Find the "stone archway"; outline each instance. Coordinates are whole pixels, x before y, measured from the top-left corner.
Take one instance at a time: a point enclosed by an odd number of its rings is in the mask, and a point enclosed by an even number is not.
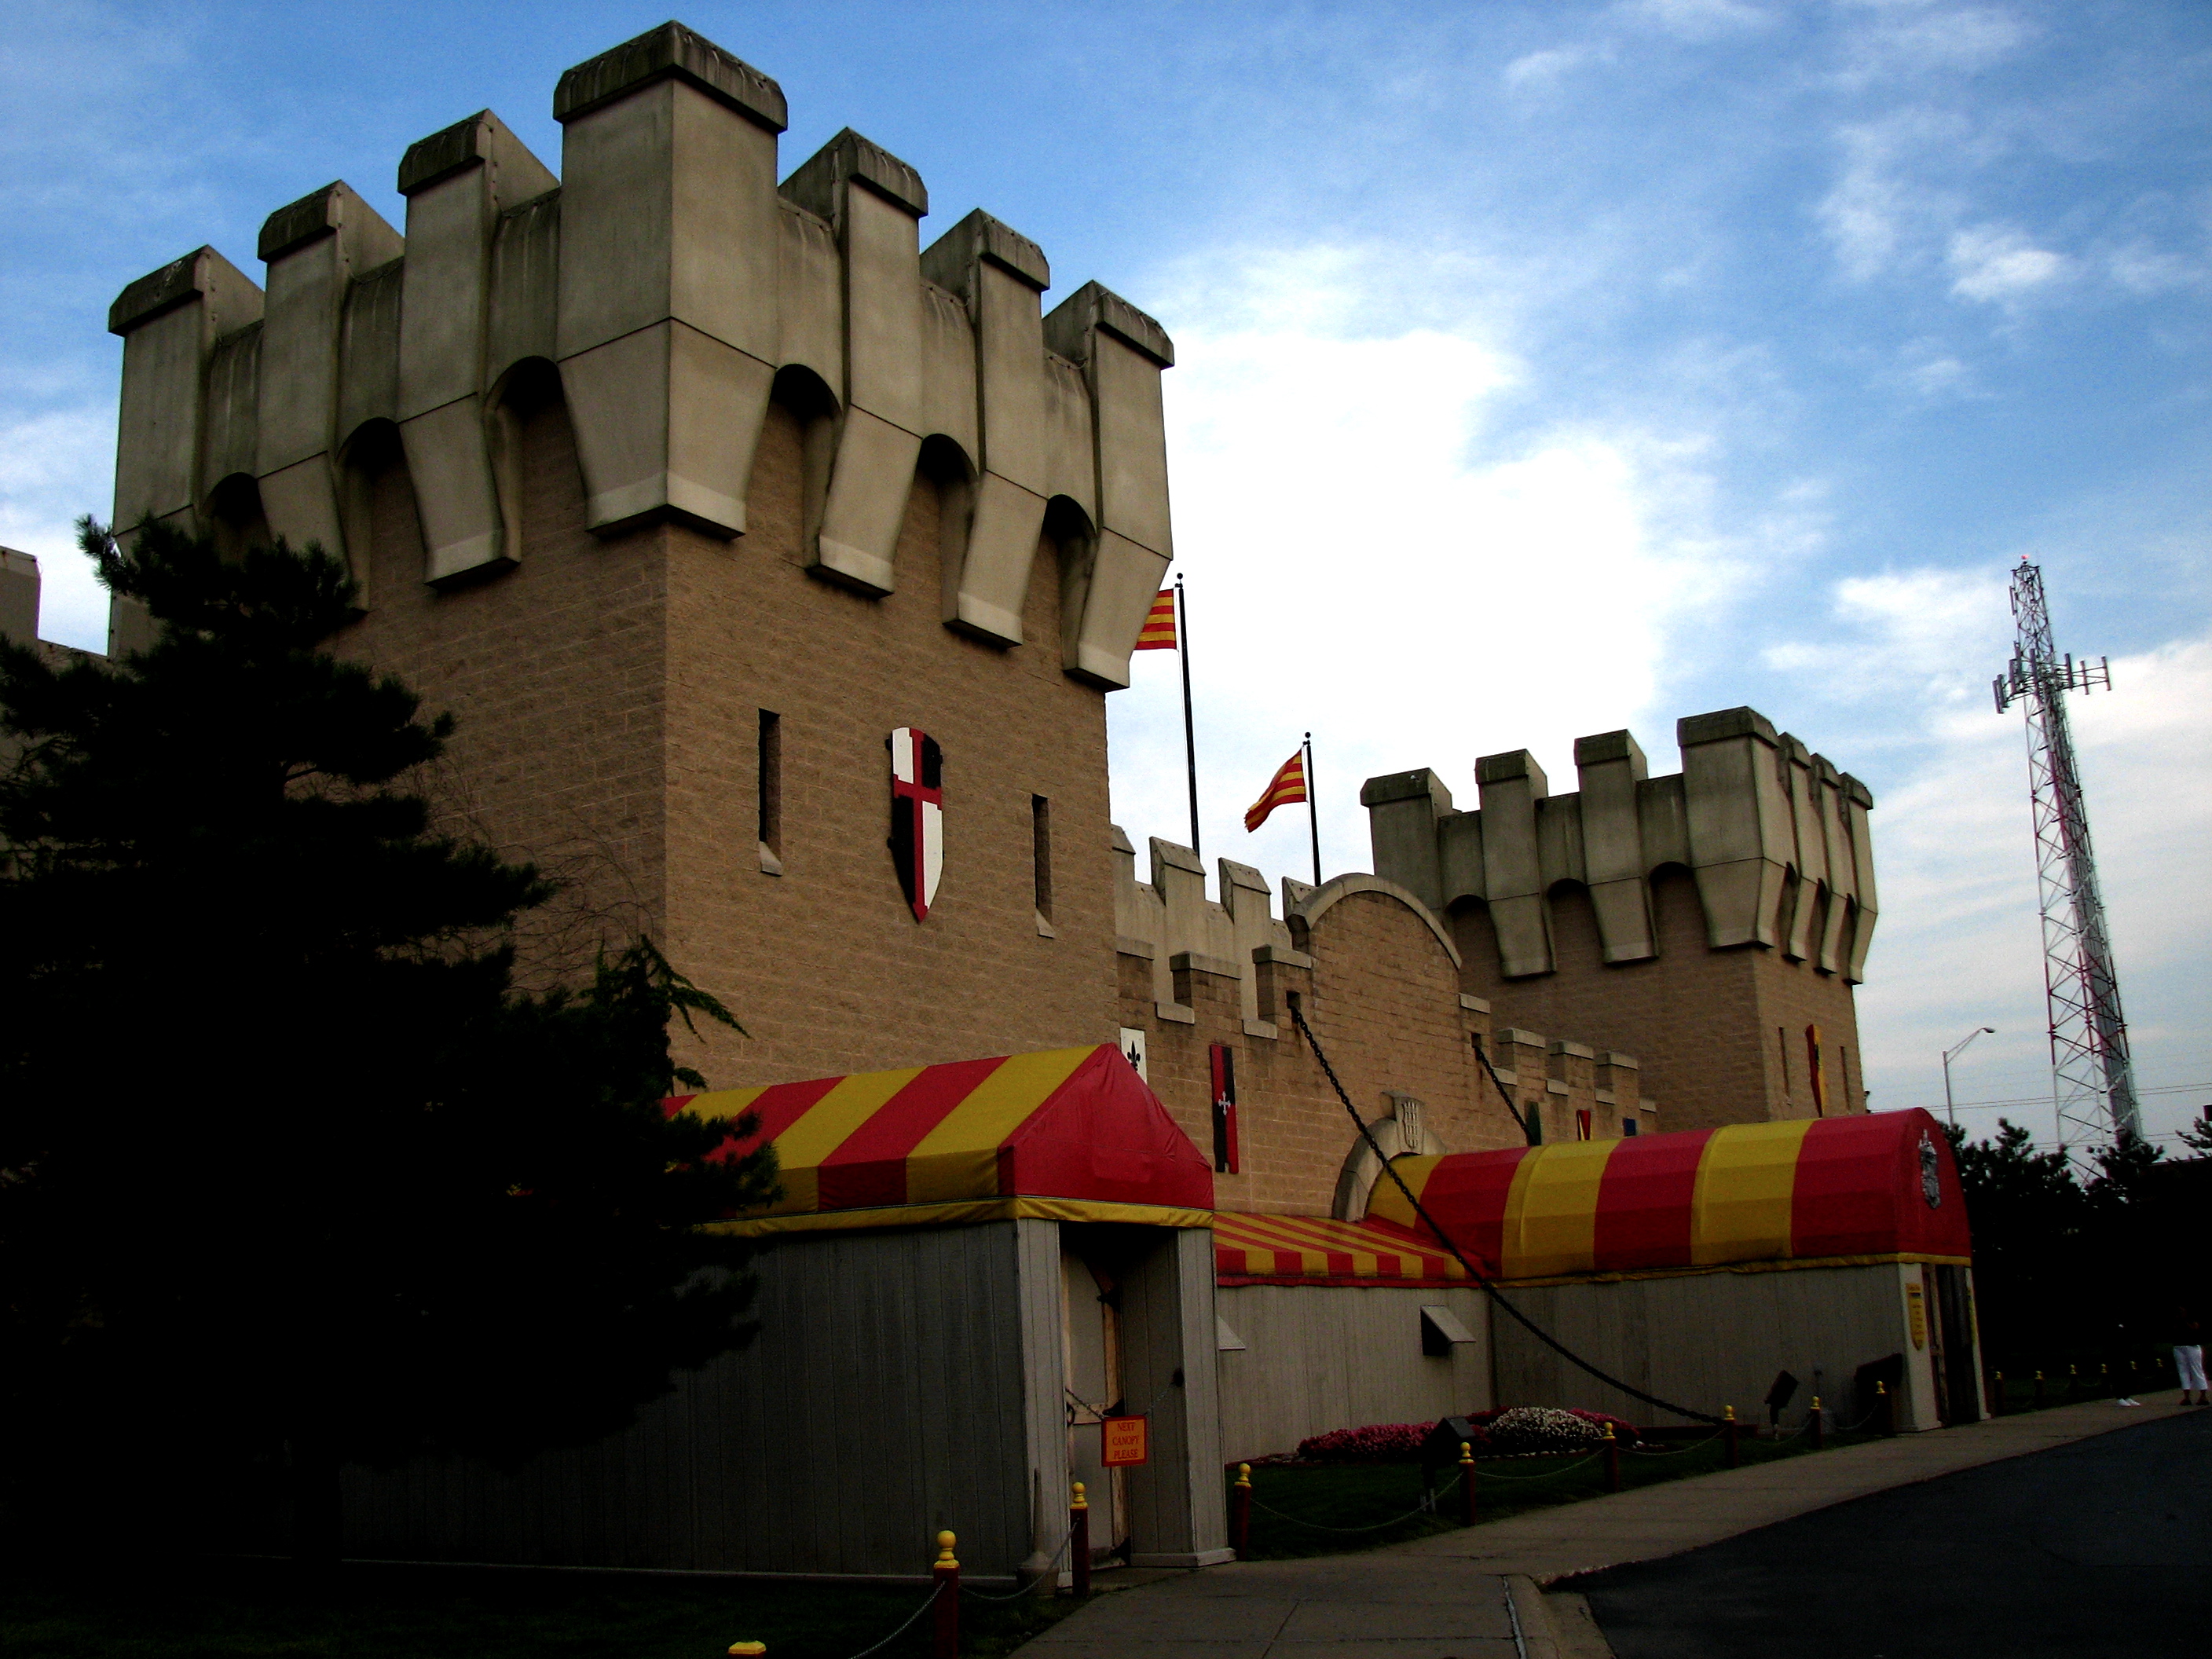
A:
[[[1382,1174],[1383,1160],[1407,1155],[1443,1155],[1449,1149],[1426,1125],[1421,1101],[1397,1091],[1384,1091],[1384,1099],[1390,1108],[1390,1115],[1369,1124],[1374,1146],[1364,1138],[1356,1139],[1341,1167],[1331,1214],[1337,1219],[1353,1222],[1364,1218],[1373,1188]]]

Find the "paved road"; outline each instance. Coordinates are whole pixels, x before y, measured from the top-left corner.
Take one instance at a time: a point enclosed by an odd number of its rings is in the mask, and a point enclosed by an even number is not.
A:
[[[2212,1654],[2212,1411],[2173,1417],[1854,1500],[1662,1560],[1615,1567],[1574,1581],[1620,1659],[2030,1659]]]

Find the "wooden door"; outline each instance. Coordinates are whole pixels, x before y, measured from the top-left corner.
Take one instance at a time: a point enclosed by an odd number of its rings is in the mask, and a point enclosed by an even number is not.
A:
[[[1126,1470],[1106,1470],[1102,1462],[1102,1419],[1121,1408],[1122,1399],[1121,1342],[1112,1275],[1094,1270],[1078,1252],[1063,1245],[1061,1255],[1063,1346],[1070,1480],[1084,1482],[1090,1504],[1093,1560],[1111,1557],[1127,1543]]]

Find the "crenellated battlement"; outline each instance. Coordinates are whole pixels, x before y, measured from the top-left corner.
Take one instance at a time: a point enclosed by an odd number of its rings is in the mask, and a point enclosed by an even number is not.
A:
[[[1495,928],[1499,973],[1511,980],[1555,970],[1552,895],[1560,882],[1587,889],[1606,964],[1642,962],[1660,955],[1650,878],[1665,866],[1680,866],[1694,877],[1710,949],[1759,945],[1856,984],[1861,980],[1876,915],[1867,787],[1752,709],[1741,708],[1684,718],[1676,726],[1684,771],[1652,779],[1642,749],[1625,729],[1576,740],[1578,792],[1553,796],[1542,769],[1526,750],[1480,757],[1476,766],[1480,809],[1456,811],[1449,788],[1428,769],[1369,779],[1363,787],[1377,868],[1443,914],[1464,900],[1482,901]]]
[[[1639,1061],[1627,1054],[1494,1023],[1491,1002],[1462,989],[1463,957],[1443,919],[1401,884],[1367,872],[1346,872],[1316,886],[1285,878],[1279,918],[1267,882],[1255,868],[1218,860],[1218,901],[1207,898],[1205,867],[1191,849],[1157,837],[1149,843],[1149,880],[1139,880],[1135,848],[1117,826],[1113,833],[1121,1036],[1164,1103],[1202,1146],[1222,1091],[1238,1104],[1241,1133],[1216,1138],[1217,1188],[1233,1206],[1358,1218],[1382,1166],[1348,1125],[1334,1089],[1296,1029],[1291,1002],[1297,999],[1386,1156],[1522,1144],[1527,1138],[1610,1139],[1656,1130],[1662,1106],[1644,1091]]]
[[[773,399],[806,408],[805,560],[815,574],[867,596],[897,589],[896,543],[918,464],[949,487],[942,620],[961,633],[1002,648],[1025,645],[1021,617],[1041,534],[1085,549],[1061,575],[1060,653],[1065,671],[1094,687],[1126,685],[1130,648],[1172,552],[1158,380],[1174,349],[1158,324],[1093,283],[1044,313],[1050,268],[1036,244],[978,210],[923,249],[927,190],[915,169],[848,128],[777,183],[786,100],[773,79],[672,22],[567,71],[554,94],[564,138],[559,178],[487,110],[410,145],[398,165],[404,235],[340,181],[270,214],[258,241],[265,285],[204,246],[125,288],[108,324],[125,342],[115,517],[125,526],[149,514],[234,535],[276,534],[343,553],[366,584],[370,507],[350,459],[368,433],[397,428],[422,536],[424,583],[447,588],[493,576],[523,559],[514,392],[549,366],[568,409],[590,531],[604,538],[664,521],[728,540],[745,535],[755,453]],[[143,638],[143,623],[125,613],[114,623],[122,646]]]

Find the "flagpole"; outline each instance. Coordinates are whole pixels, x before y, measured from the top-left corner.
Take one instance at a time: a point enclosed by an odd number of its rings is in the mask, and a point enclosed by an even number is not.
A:
[[[1196,779],[1194,739],[1189,659],[1187,599],[1184,592],[1182,578],[1179,573],[1176,581],[1177,618],[1176,642],[1182,677],[1186,743],[1187,773],[1188,787],[1191,848],[1194,856],[1200,856],[1199,801]]]
[[[1318,836],[1317,808],[1314,780],[1311,738],[1310,731],[1304,734],[1305,763],[1304,767],[1306,798],[1310,813],[1310,827],[1311,836],[1315,887],[1322,885],[1322,870]]]

